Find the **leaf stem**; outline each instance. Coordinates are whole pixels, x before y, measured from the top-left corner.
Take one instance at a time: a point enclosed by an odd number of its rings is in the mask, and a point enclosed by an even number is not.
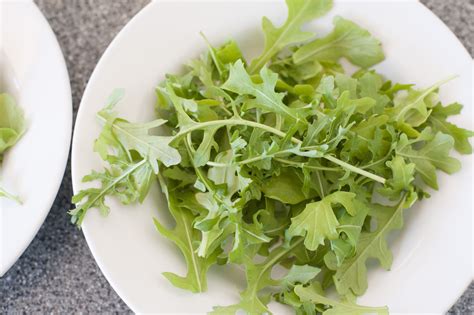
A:
[[[180,130],[173,138],[171,142],[177,141],[188,134],[194,131],[219,126],[233,126],[237,125],[253,127],[254,128],[258,128],[284,138],[287,134],[282,131],[264,124],[248,120],[242,119],[238,117],[224,120],[216,120],[193,124]],[[386,182],[384,178],[361,169],[329,155],[323,155],[324,158],[350,171],[364,176],[383,184]],[[304,142],[294,137],[289,138],[293,143],[301,145]],[[113,127],[123,131],[122,129],[113,124]],[[98,116],[103,120],[105,119],[99,115]]]
[[[216,126],[242,125],[261,129],[279,136],[283,138],[287,135],[282,131],[266,125],[251,121],[238,118],[233,118],[226,120],[217,120],[200,123],[191,126],[182,130],[177,134],[174,137],[173,141],[180,138],[188,133],[196,130],[203,129]],[[323,157],[328,160],[350,171],[361,175],[367,177],[380,183],[385,184],[385,178],[379,176],[371,173],[347,163],[332,156],[328,155],[324,155]],[[294,137],[289,138],[293,143],[297,144],[301,144],[304,142]]]
[[[95,206],[96,202],[100,200],[107,192],[118,184],[122,180],[127,177],[147,162],[147,159],[144,159],[139,162],[135,164],[127,169],[119,176],[113,179],[106,187],[102,188],[99,194],[96,195],[92,201],[88,201],[86,202],[91,205],[87,208],[91,208]],[[85,216],[85,211],[81,214],[81,208],[77,208],[70,212],[70,214],[74,215],[79,215],[77,225],[80,227]],[[75,211],[78,209],[80,210],[77,212]]]
[[[172,141],[176,140],[180,138],[188,133],[198,130],[218,126],[224,126],[239,125],[252,127],[261,129],[279,136],[284,138],[287,134],[282,131],[269,126],[256,122],[239,118],[232,118],[225,120],[217,120],[209,121],[201,123],[197,123],[190,126],[181,130],[174,137]],[[301,144],[302,141],[293,137],[291,139],[292,143]]]
[[[6,197],[6,198],[14,201],[18,203],[18,204],[22,204],[22,203],[21,199],[17,196],[13,195],[2,188],[0,186],[0,197]]]
[[[344,168],[350,171],[364,176],[369,178],[382,184],[385,184],[386,180],[386,179],[377,175],[371,173],[340,160],[330,155],[324,155],[323,157],[328,160],[334,163],[339,165]]]
[[[442,85],[452,80],[458,76],[456,75],[452,75],[447,78],[436,83],[432,86],[426,90],[413,101],[406,105],[404,107],[398,114],[395,118],[396,121],[400,120],[407,111],[411,109],[419,102],[429,95],[432,92],[437,89]]]

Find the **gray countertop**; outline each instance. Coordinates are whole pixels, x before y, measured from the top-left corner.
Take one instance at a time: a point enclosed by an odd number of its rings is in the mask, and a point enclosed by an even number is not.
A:
[[[69,163],[62,184],[53,206],[46,220],[33,241],[25,252],[12,268],[0,280],[0,313],[130,313],[129,308],[122,302],[101,273],[92,256],[81,232],[70,224],[67,210],[71,208],[70,200],[72,193],[70,170]],[[66,59],[72,86],[74,113],[77,112],[80,100],[88,79],[101,55],[117,33],[149,0],[35,0],[56,33]],[[465,45],[472,56],[474,55],[474,0],[422,0],[429,8],[443,20]],[[449,314],[474,314],[474,282],[452,308]]]

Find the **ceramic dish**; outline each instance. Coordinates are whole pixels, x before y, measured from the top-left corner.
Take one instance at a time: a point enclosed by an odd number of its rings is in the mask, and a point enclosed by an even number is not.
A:
[[[68,157],[72,122],[72,102],[68,75],[64,59],[55,36],[48,23],[33,1],[0,1],[0,72],[1,76],[0,85],[1,92],[7,92],[12,95],[25,114],[27,131],[18,143],[6,153],[0,172],[0,181],[3,187],[21,197],[23,205],[1,197],[0,201],[0,277],[4,274],[23,252],[34,237],[48,214],[61,183]]]
[[[89,82],[80,107],[73,144],[72,159],[73,184],[76,192],[85,187],[80,179],[92,169],[101,170],[101,160],[92,150],[93,142],[101,130],[94,116],[101,109],[112,90],[119,87],[125,88],[126,96],[118,107],[122,116],[132,121],[146,121],[153,117],[154,89],[167,73],[179,71],[180,65],[204,50],[206,46],[198,32],[203,31],[212,43],[220,44],[230,36],[239,42],[246,56],[254,56],[261,48],[257,43],[262,43],[260,27],[261,17],[265,15],[273,21],[282,21],[286,15],[284,1],[155,1],[142,10],[121,32],[111,44],[97,66]],[[359,301],[366,305],[388,305],[392,313],[443,313],[454,303],[472,279],[472,157],[461,156],[463,171],[452,176],[439,175],[440,191],[407,212],[405,229],[393,238],[391,247],[395,256],[391,272],[378,268],[369,268],[369,290]],[[140,313],[204,313],[210,311],[215,304],[228,305],[238,301],[238,291],[244,286],[241,270],[227,268],[211,269],[209,273],[209,289],[207,293],[195,295],[173,287],[160,273],[166,271],[185,272],[184,261],[174,246],[155,231],[151,217],[161,217],[165,204],[156,186],[150,196],[142,205],[122,206],[114,200],[109,201],[112,211],[107,218],[101,217],[98,211],[91,211],[84,221],[83,231],[96,261],[112,286],[133,311]],[[380,72],[397,81],[415,83],[421,87],[428,86],[440,79],[456,73],[459,77],[443,87],[441,95],[443,102],[459,101],[466,105],[462,116],[457,117],[456,123],[472,130],[472,85],[471,58],[463,46],[442,22],[418,1],[336,1],[330,14],[308,26],[328,32],[334,15],[341,15],[370,30],[384,45],[386,60],[375,68]],[[292,313],[284,308],[273,304],[269,307],[278,314]]]

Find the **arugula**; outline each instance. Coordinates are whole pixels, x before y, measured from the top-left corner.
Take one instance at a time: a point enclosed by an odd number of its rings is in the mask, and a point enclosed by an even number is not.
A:
[[[158,180],[168,203],[168,210],[175,222],[174,227],[165,227],[156,218],[154,222],[159,233],[177,246],[187,266],[186,275],[164,272],[164,276],[174,286],[194,292],[204,292],[207,287],[206,273],[212,265],[235,264],[245,270],[247,285],[234,305],[214,307],[213,314],[270,314],[268,304],[273,300],[293,307],[297,314],[387,314],[387,307],[373,308],[357,305],[355,299],[367,290],[367,260],[376,259],[384,269],[389,269],[392,261],[387,239],[392,232],[403,228],[403,212],[419,199],[428,196],[427,187],[438,189],[436,172],[440,170],[450,174],[460,170],[460,162],[450,155],[453,148],[464,154],[473,152],[468,138],[474,134],[447,121],[450,116],[461,113],[461,106],[456,103],[446,106],[439,102],[438,92],[444,80],[426,89],[417,90],[413,84],[393,83],[369,67],[385,59],[381,43],[367,31],[353,22],[340,17],[334,18],[334,30],[322,38],[313,38],[312,32],[302,31],[305,24],[327,12],[333,4],[328,0],[287,0],[288,18],[280,28],[275,27],[267,18],[263,19],[265,46],[262,55],[247,64],[237,43],[232,40],[214,47],[203,34],[209,50],[187,63],[180,75],[168,75],[156,89],[157,100],[155,107],[158,119],[145,123],[133,123],[119,117],[115,107],[124,92],[119,90],[113,93],[98,117],[104,128],[93,146],[107,165],[103,172],[93,172],[83,179],[100,183],[73,196],[76,208],[70,211],[73,222],[80,226],[88,210],[96,207],[104,215],[110,211],[105,198],[113,195],[125,204],[144,201],[152,182]],[[347,75],[338,61],[343,57],[361,68],[352,75]],[[332,299],[324,291],[333,287],[338,295]],[[276,278],[277,271],[285,275]]]
[[[377,223],[377,229],[373,231],[361,233],[358,244],[356,246],[356,254],[345,261],[341,266],[337,268],[334,277],[334,282],[338,293],[342,296],[351,293],[358,295],[362,295],[367,289],[366,262],[368,258],[377,258],[384,269],[389,269],[392,262],[392,255],[388,248],[386,238],[392,230],[402,228],[403,224],[403,209],[410,207],[416,200],[416,194],[412,193],[408,197],[404,196],[397,206],[385,206],[374,204],[369,214]]]
[[[406,135],[401,135],[400,140],[396,149],[397,153],[401,156],[406,158],[416,165],[415,166],[418,173],[425,183],[435,189],[439,189],[436,178],[436,169],[440,169],[449,174],[451,174],[460,170],[461,166],[460,162],[456,159],[448,155],[454,145],[454,139],[449,135],[438,132],[435,135],[431,134],[429,129],[425,129],[428,139],[423,139],[421,134],[419,140],[408,140]],[[412,147],[416,144],[420,145],[420,142],[424,143],[421,149],[415,149]]]
[[[0,163],[2,162],[5,152],[10,148],[17,143],[25,131],[26,127],[23,111],[16,103],[12,96],[3,92],[0,96]],[[13,195],[0,187],[0,197],[5,197],[21,203],[20,199],[17,196]]]
[[[376,314],[381,315],[388,314],[388,309],[385,307],[369,307],[357,305],[349,301],[338,301],[327,298],[319,283],[315,281],[312,285],[306,287],[299,285],[294,288],[294,291],[302,303],[307,302],[311,302],[312,305],[327,305],[323,312],[324,315],[350,314],[358,315],[369,314]],[[317,308],[317,306],[313,306],[313,308]]]
[[[474,132],[459,127],[447,121],[448,116],[456,115],[460,114],[462,108],[462,104],[454,103],[449,105],[444,108],[440,102],[432,109],[431,115],[428,117],[427,124],[433,128],[433,130],[441,132],[449,135],[453,137],[454,141],[454,147],[459,153],[466,154],[472,154],[472,147],[468,139],[473,136],[474,136]]]
[[[296,44],[304,41],[312,37],[312,33],[303,31],[300,28],[306,23],[327,13],[333,6],[332,0],[286,0],[288,11],[288,16],[283,26],[277,29],[267,17],[262,18],[262,28],[265,35],[265,45],[264,50],[261,55],[252,62],[249,68],[250,73],[256,72],[264,66],[271,58],[285,47],[292,44]]]
[[[241,60],[239,60],[233,65],[231,65],[229,78],[222,87],[223,89],[228,90],[241,95],[251,95],[255,97],[255,99],[246,103],[245,109],[247,110],[253,107],[259,108],[266,112],[273,112],[282,115],[283,117],[291,119],[292,123],[298,121],[297,113],[297,109],[289,107],[283,103],[284,93],[275,93],[275,87],[278,79],[278,75],[265,68],[260,71],[260,76],[263,82],[260,84],[253,83],[244,66]]]
[[[304,236],[305,238],[304,244],[308,250],[315,251],[319,245],[324,245],[324,241],[327,239],[336,239],[338,236],[337,227],[340,225],[331,206],[331,204],[337,203],[342,204],[347,212],[351,215],[356,215],[356,210],[353,203],[353,201],[355,194],[341,191],[337,191],[319,201],[306,204],[304,211],[291,219],[291,224],[288,230],[287,237],[300,236]]]
[[[315,40],[299,48],[293,55],[293,61],[297,64],[302,64],[312,60],[337,62],[342,57],[346,57],[349,61],[355,65],[365,68],[369,67],[380,62],[385,58],[379,41],[370,35],[370,33],[353,22],[340,17],[334,17],[334,29],[330,34],[323,38]]]
[[[206,291],[207,287],[207,283],[206,274],[209,267],[216,262],[217,257],[217,253],[207,258],[199,257],[196,253],[196,244],[195,240],[199,238],[199,234],[197,230],[193,228],[194,217],[190,211],[184,207],[180,206],[174,195],[170,195],[168,191],[165,191],[168,201],[169,210],[173,217],[176,224],[174,228],[170,230],[165,227],[155,217],[154,222],[156,228],[160,234],[174,242],[181,251],[186,261],[188,268],[187,276],[182,277],[170,272],[162,273],[171,283],[177,287],[197,293]],[[163,182],[162,188],[167,189]],[[162,182],[165,179],[161,178]]]

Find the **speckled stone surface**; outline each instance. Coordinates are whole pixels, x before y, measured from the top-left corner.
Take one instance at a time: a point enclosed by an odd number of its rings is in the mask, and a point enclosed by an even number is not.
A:
[[[0,280],[0,313],[16,313],[37,314],[53,313],[57,314],[76,313],[118,313],[123,314],[131,312],[113,290],[103,276],[90,253],[82,233],[70,224],[66,211],[71,208],[70,200],[72,193],[70,170],[69,166],[55,202],[44,224],[31,244],[19,260]],[[149,0],[35,0],[38,5],[49,21],[58,38],[67,62],[72,88],[74,112],[77,112],[81,96],[88,80],[99,58],[118,31],[146,4]],[[473,57],[474,53],[474,0],[422,0],[432,11],[440,17],[461,40]],[[474,282],[448,313],[452,314],[474,314]]]

